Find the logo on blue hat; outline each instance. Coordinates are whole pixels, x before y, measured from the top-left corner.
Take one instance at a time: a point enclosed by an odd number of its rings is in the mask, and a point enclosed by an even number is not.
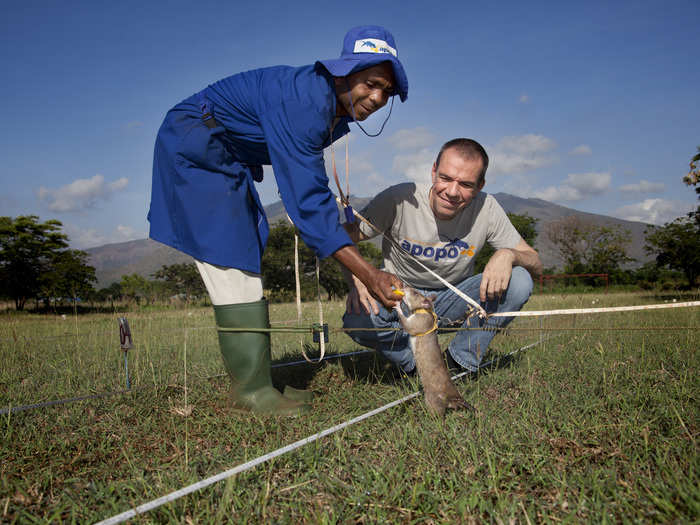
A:
[[[354,46],[353,53],[385,53],[397,57],[397,53],[396,49],[392,47],[384,40],[372,38],[366,38],[364,39],[356,40]]]

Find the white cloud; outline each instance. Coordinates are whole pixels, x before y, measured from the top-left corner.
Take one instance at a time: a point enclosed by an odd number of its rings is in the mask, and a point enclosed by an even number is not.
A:
[[[359,186],[357,191],[351,191],[351,195],[363,195],[372,196],[382,189],[391,185],[387,178],[377,173],[372,173],[363,180],[361,186]]]
[[[108,243],[107,238],[103,233],[99,232],[95,229],[79,229],[75,227],[71,227],[65,225],[64,229],[69,238],[71,247],[77,249],[84,249],[102,245]]]
[[[519,102],[523,104],[525,104],[529,103],[530,99],[529,95],[525,94],[522,94],[519,98]]]
[[[551,202],[564,201],[578,201],[584,198],[582,194],[578,189],[563,185],[559,187],[551,186],[545,188],[541,190],[535,190],[533,195],[538,198]]]
[[[350,178],[356,175],[359,176],[367,176],[371,175],[376,174],[376,169],[374,165],[365,157],[353,157],[351,156],[349,164]]]
[[[534,192],[534,196],[549,201],[578,201],[583,200],[589,197],[602,194],[609,189],[611,180],[611,174],[607,172],[598,173],[593,172],[589,173],[577,174],[569,174],[564,182],[559,186],[551,186]]]
[[[423,148],[423,149],[410,153],[401,154],[394,157],[392,167],[393,171],[398,173],[410,180],[420,183],[430,183],[431,171],[437,152],[430,148]]]
[[[71,247],[77,249],[85,249],[112,243],[126,242],[130,240],[146,238],[148,235],[144,232],[140,232],[130,226],[118,225],[113,231],[109,232],[98,231],[96,228],[83,228],[70,224],[64,224],[64,231],[68,235]]]
[[[36,193],[40,201],[47,201],[49,210],[56,212],[72,212],[94,207],[99,200],[108,200],[112,194],[120,191],[128,185],[128,178],[122,177],[110,183],[106,183],[103,175],[97,174],[89,179],[78,179],[67,185],[54,190],[41,186]]]
[[[143,234],[139,234],[133,227],[122,225],[118,225],[116,229],[117,236],[122,239],[126,240],[130,240],[142,237]]]
[[[656,183],[645,180],[641,180],[635,184],[631,184],[620,186],[619,190],[625,193],[641,194],[642,193],[659,193],[665,190],[665,183]]]
[[[627,220],[656,224],[660,225],[673,220],[695,209],[695,205],[683,202],[656,198],[654,199],[646,199],[639,203],[623,206],[617,209],[612,215]]]
[[[570,155],[590,155],[592,154],[592,150],[589,145],[583,144],[582,144],[577,146],[570,151],[569,152]]]
[[[588,172],[590,173],[576,174],[568,174],[565,184],[571,186],[591,195],[595,195],[603,193],[610,187],[611,180],[611,176],[610,172]]]
[[[350,154],[349,159],[349,172],[350,184],[352,185],[354,179],[358,177],[365,177],[376,173],[376,167],[366,157]],[[344,150],[340,154],[336,150],[336,168],[339,181],[344,185],[345,183],[345,155]],[[335,187],[332,168],[332,158],[329,151],[324,157],[325,168],[328,176],[331,181],[331,187]]]
[[[377,189],[388,185],[386,177],[378,171],[374,164],[364,157],[350,157],[350,193],[355,196],[360,195],[373,195],[378,191]],[[341,184],[345,184],[344,175],[341,180]],[[342,190],[345,191],[345,186]]]
[[[511,151],[523,155],[550,151],[556,147],[556,143],[552,140],[541,135],[529,134],[518,136],[509,136],[503,137],[497,146],[506,151]]]
[[[415,150],[430,147],[435,142],[435,137],[426,127],[417,127],[410,129],[401,129],[391,136],[388,139],[392,146],[398,150],[404,151],[407,150]]]
[[[549,152],[556,148],[556,143],[552,140],[541,135],[528,134],[519,136],[506,136],[488,151],[490,158],[490,163],[488,175],[501,174],[508,174],[524,172],[553,164],[558,159]]]

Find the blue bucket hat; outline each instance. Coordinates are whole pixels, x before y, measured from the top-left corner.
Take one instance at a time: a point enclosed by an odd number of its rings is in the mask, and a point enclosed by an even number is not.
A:
[[[387,30],[380,26],[367,25],[355,27],[349,30],[345,36],[340,58],[318,61],[334,76],[343,77],[355,72],[363,70],[388,60],[392,66],[396,83],[396,90],[403,102],[407,99],[408,89],[408,82],[406,74],[402,65],[398,58],[396,46],[393,35]]]

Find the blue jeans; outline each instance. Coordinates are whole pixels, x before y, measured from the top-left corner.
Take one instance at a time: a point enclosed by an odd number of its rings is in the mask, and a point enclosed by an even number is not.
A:
[[[351,314],[346,312],[343,317],[343,328],[367,328],[388,330],[362,331],[351,331],[346,333],[358,344],[378,350],[382,355],[406,372],[412,372],[415,367],[415,361],[409,343],[409,335],[402,330],[392,330],[401,327],[396,311],[388,311],[379,304],[379,314]],[[487,353],[488,345],[497,332],[490,330],[460,330],[447,347],[454,361],[467,370],[476,371]],[[508,288],[500,300],[491,300],[481,304],[488,313],[519,311],[529,298],[533,288],[533,282],[529,272],[520,266],[512,268],[512,273]],[[448,289],[427,290],[417,289],[425,295],[437,294],[433,307],[439,319],[438,327],[448,326],[453,321],[464,319],[468,304]],[[468,278],[457,285],[458,289],[478,302],[482,275],[478,274]],[[508,325],[514,317],[502,317],[489,320],[489,327],[502,327]],[[462,327],[477,328],[485,323],[476,316],[462,323]]]

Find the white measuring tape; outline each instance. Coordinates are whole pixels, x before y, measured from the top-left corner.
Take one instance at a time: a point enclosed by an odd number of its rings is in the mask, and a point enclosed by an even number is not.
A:
[[[96,525],[108,525],[120,523],[170,502],[220,481],[242,472],[322,438],[363,420],[403,403],[420,395],[423,392],[419,391],[397,400],[347,421],[300,440],[230,469],[173,492],[169,494],[97,523]]]
[[[538,316],[561,315],[583,314],[592,313],[624,312],[628,311],[645,310],[674,308],[700,306],[700,301],[690,301],[692,302],[670,303],[664,304],[642,305],[614,307],[587,308],[575,309],[565,309],[537,311],[522,311],[493,313],[488,315],[489,318],[496,317],[519,317]]]
[[[345,428],[369,418],[421,395],[420,390],[356,417],[271,452],[208,478],[141,505],[97,523],[96,525],[109,525],[121,523],[172,501],[223,480],[306,445]],[[528,349],[542,343],[553,336],[549,337],[522,347],[507,355],[512,355],[522,350]],[[453,381],[472,372],[465,371],[452,376]]]

